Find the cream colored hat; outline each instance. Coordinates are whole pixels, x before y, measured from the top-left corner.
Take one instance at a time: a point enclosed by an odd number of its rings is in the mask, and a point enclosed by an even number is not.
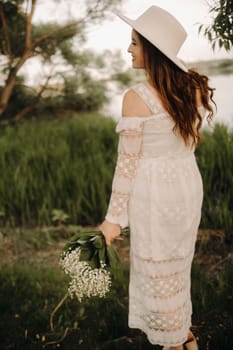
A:
[[[178,53],[187,36],[186,32],[182,25],[177,21],[177,19],[168,12],[161,8],[157,6],[151,6],[140,16],[136,20],[132,20],[125,16],[117,12],[117,14],[121,19],[127,23],[155,46],[165,55],[180,68],[187,73],[187,69],[180,59],[177,56]]]

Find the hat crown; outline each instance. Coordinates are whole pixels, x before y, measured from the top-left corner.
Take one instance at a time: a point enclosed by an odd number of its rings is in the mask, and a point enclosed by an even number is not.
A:
[[[156,47],[166,56],[177,66],[184,71],[187,72],[187,69],[181,60],[177,56],[178,53],[187,36],[187,34],[185,30],[178,20],[175,17],[165,10],[157,6],[151,6],[140,16],[135,20],[133,20],[123,15],[118,13],[118,16],[149,41]]]
[[[156,6],[151,6],[136,20],[137,24],[141,29],[141,34],[145,33],[148,40],[154,42],[159,42],[158,48],[162,51],[167,51],[176,55],[177,55],[179,51],[187,36],[186,32],[182,25],[177,21],[175,17],[163,9]]]

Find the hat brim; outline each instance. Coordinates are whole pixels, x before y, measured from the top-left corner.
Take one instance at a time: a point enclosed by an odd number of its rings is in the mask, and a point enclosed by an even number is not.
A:
[[[182,70],[185,72],[188,72],[188,69],[178,57],[173,55],[168,52],[166,52],[160,47],[159,43],[152,42],[146,35],[141,28],[139,28],[136,21],[129,18],[117,12],[116,15],[121,19],[128,24],[139,33],[149,41],[156,47],[167,57]]]

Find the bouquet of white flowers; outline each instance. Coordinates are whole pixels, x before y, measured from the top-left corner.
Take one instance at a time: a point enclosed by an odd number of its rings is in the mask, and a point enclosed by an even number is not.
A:
[[[60,263],[66,274],[70,275],[70,280],[68,290],[68,294],[72,299],[75,295],[80,302],[85,298],[89,298],[95,296],[102,298],[109,292],[111,284],[111,272],[113,272],[120,267],[120,260],[115,250],[111,245],[107,246],[102,231],[80,231],[72,237],[65,247],[60,259]]]
[[[52,332],[54,332],[54,325],[53,321],[56,313],[69,296],[72,298],[76,296],[79,302],[86,298],[94,297],[94,296],[102,298],[109,292],[112,282],[112,274],[122,272],[122,267],[118,255],[112,245],[107,246],[102,231],[81,231],[76,233],[65,246],[60,258],[60,263],[65,273],[70,276],[70,280],[67,292],[52,311],[50,317],[50,327]],[[60,340],[65,338],[68,332],[69,328],[65,328],[64,334]],[[47,342],[46,344],[57,344],[58,341]]]

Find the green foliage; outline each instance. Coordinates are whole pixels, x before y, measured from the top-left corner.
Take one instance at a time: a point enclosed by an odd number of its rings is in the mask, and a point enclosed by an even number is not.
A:
[[[54,318],[54,332],[50,328],[50,315],[56,306],[66,293],[68,279],[57,266],[51,263],[48,258],[64,241],[56,242],[51,238],[47,240],[43,232],[38,229],[30,231],[21,230],[18,242],[20,246],[18,251],[24,253],[15,255],[13,260],[7,264],[1,258],[0,271],[0,310],[1,314],[0,327],[1,348],[16,350],[41,350],[46,344],[46,348],[58,348],[70,350],[76,349],[85,350],[95,349],[108,350],[126,349],[131,350],[146,350],[159,349],[148,342],[141,332],[129,330],[127,323],[128,313],[128,288],[129,278],[128,263],[124,269],[124,273],[118,278],[114,279],[111,292],[107,298],[101,299],[94,298],[81,304],[76,300],[67,299],[57,312]],[[219,241],[207,247],[205,251],[197,249],[192,272],[192,292],[194,333],[199,336],[199,348],[213,350],[219,349],[230,350],[233,344],[231,335],[233,321],[232,286],[233,272],[231,247],[223,243],[221,256],[215,254],[219,249]],[[4,231],[4,238],[14,238],[14,232]],[[209,264],[208,260],[219,259],[220,264]],[[63,340],[58,341],[65,333],[65,328],[69,331]],[[39,240],[37,245],[31,243],[33,238]],[[0,247],[8,248],[2,239]],[[50,250],[45,250],[49,240],[50,244]],[[54,346],[48,346],[47,342],[55,342]],[[44,240],[44,244],[40,245],[41,235]],[[202,254],[206,254],[205,258],[200,261]],[[36,255],[40,252],[41,256]]]
[[[33,26],[32,35],[33,41],[36,42],[37,38],[44,36],[56,30],[57,32],[46,40],[38,43],[38,44],[35,48],[35,53],[37,56],[41,55],[45,61],[51,61],[52,56],[60,51],[63,58],[69,58],[69,55],[67,55],[67,48],[66,51],[66,55],[63,55],[63,49],[65,44],[70,45],[70,55],[72,55],[72,39],[79,31],[82,32],[83,30],[82,26],[77,24],[76,25],[68,26],[63,29],[63,25],[58,25],[58,23],[51,23],[36,25]],[[85,42],[84,36],[80,34],[80,39]],[[58,30],[60,27],[62,30]]]
[[[68,221],[69,217],[69,215],[67,214],[62,210],[57,209],[53,209],[52,212],[52,222],[55,223],[66,223]]]
[[[67,120],[57,120],[26,123],[17,127],[6,127],[0,137],[1,152],[0,161],[1,167],[4,171],[0,178],[0,210],[5,212],[5,221],[12,225],[18,224],[39,225],[50,223],[53,209],[60,209],[69,215],[72,223],[97,224],[104,216],[110,192],[112,175],[114,167],[117,141],[114,130],[115,124],[110,118],[106,118],[95,115],[90,116],[86,115]]]
[[[62,273],[51,268],[41,268],[36,266],[20,265],[16,265],[1,266],[0,273],[1,285],[0,294],[1,324],[0,322],[1,345],[4,350],[10,345],[13,349],[19,349],[23,346],[34,341],[35,345],[38,341],[36,334],[48,331],[49,321],[49,316],[52,306],[57,304],[57,298],[62,297],[65,289],[66,282]]]
[[[70,111],[99,111],[109,99],[107,95],[106,82],[101,80],[93,80],[93,79],[85,64],[86,57],[90,54],[89,60],[95,60],[95,54],[88,51],[78,55],[73,55],[73,57],[69,57],[69,60],[75,60],[75,65],[73,69],[77,66],[76,76],[70,76],[62,75],[62,84],[57,86],[57,90],[54,95],[49,89],[34,108],[28,119],[36,118],[39,119],[43,119],[42,115],[46,115],[49,118],[60,115],[66,109]],[[23,77],[18,77],[16,83],[9,101],[9,105],[2,115],[2,119],[9,119],[34,102],[37,97],[37,91],[24,85]],[[0,86],[0,95],[3,90]],[[118,79],[118,77],[113,77],[113,79]],[[56,84],[54,88],[56,91]],[[99,59],[98,55],[96,59]]]
[[[99,21],[104,19],[107,14],[109,15],[108,11],[112,11],[122,0],[104,0],[102,1],[92,0],[81,1],[79,5],[79,11],[77,11],[76,21],[71,22],[67,22],[68,26],[64,26],[64,23],[60,24],[53,22],[51,22],[36,24],[32,21],[32,42],[36,43],[37,39],[43,36],[47,37],[46,39],[34,45],[33,55],[41,56],[48,60],[60,49],[62,51],[64,47],[63,45],[67,40],[72,47],[71,39],[78,33],[76,41],[80,43],[84,41],[86,36],[85,30],[88,25],[96,23]],[[30,6],[25,0],[5,0],[1,2],[1,10],[3,15],[0,19],[0,54],[8,56],[10,55],[11,59],[21,57],[25,49],[26,19]],[[72,1],[67,0],[62,4],[67,7],[72,6]],[[54,30],[54,35],[47,36],[47,34],[53,32]],[[6,20],[4,25],[3,17]],[[63,1],[59,1],[58,5]]]
[[[33,117],[38,116],[46,110],[52,112],[58,108],[63,109],[67,108],[84,111],[99,110],[107,100],[107,90],[106,81],[110,80],[115,72],[115,68],[108,71],[106,76],[99,71],[106,67],[107,60],[89,50],[81,50],[86,38],[86,31],[89,26],[103,20],[122,0],[97,0],[79,1],[78,6],[72,14],[72,19],[57,23],[55,22],[35,23],[33,15],[38,5],[38,1],[12,0],[6,0],[0,3],[0,58],[2,58],[2,71],[3,81],[0,87],[0,112],[1,118],[13,121],[23,119],[34,109]],[[48,68],[44,70],[43,77],[38,75],[38,80],[33,93],[28,91],[18,83],[21,69],[27,60],[34,60],[39,66],[44,65]],[[72,0],[61,1],[57,4],[65,6],[70,12],[74,5]],[[117,60],[111,62],[113,67],[117,62],[117,70],[120,70],[120,60],[116,54]],[[46,99],[41,98],[53,78],[53,85],[46,92]],[[35,111],[35,107],[41,99],[42,102]],[[117,75],[112,79],[118,79]],[[54,87],[55,83],[59,88]],[[96,73],[98,69],[98,79]]]
[[[199,72],[208,76],[225,75],[233,74],[233,60],[231,59],[218,59],[214,60],[212,59],[210,60],[200,61],[188,63],[187,66],[190,68],[194,69]]]
[[[199,338],[199,345],[200,349],[208,349],[212,350],[219,349],[231,349],[233,345],[232,339],[233,315],[232,289],[233,269],[233,261],[229,259],[229,261],[225,264],[224,268],[217,272],[209,271],[201,265],[195,262],[192,269],[192,286],[193,308],[194,312],[193,323],[199,325],[197,332],[201,335]],[[205,251],[207,255],[209,252]]]
[[[49,328],[49,318],[51,313],[66,292],[67,280],[62,272],[58,269],[46,267],[39,267],[34,264],[29,265],[23,264],[15,264],[11,265],[3,265],[0,269],[0,304],[1,316],[0,327],[1,345],[3,349],[10,347],[19,350],[23,347],[30,349],[30,344],[34,346],[32,349],[41,349],[41,346],[47,342],[56,340],[60,338],[66,328],[69,328],[69,335],[66,340],[69,349],[69,343],[80,344],[85,343],[85,349],[94,349],[98,343],[124,335],[127,330],[127,294],[128,274],[122,275],[121,281],[115,281],[111,294],[103,300],[94,298],[88,302],[80,304],[76,299],[72,300],[68,299],[59,311],[55,319],[55,329],[52,333]]]
[[[72,251],[78,249],[80,250],[80,261],[85,261],[93,267],[91,268],[100,268],[103,263],[107,268],[111,268],[111,271],[116,271],[122,268],[119,257],[112,245],[106,245],[105,239],[103,233],[100,231],[95,230],[91,230],[82,230],[78,231],[75,235],[68,240],[68,242],[64,248],[64,254],[68,254]]]
[[[204,34],[212,45],[213,51],[218,44],[219,48],[223,48],[227,51],[230,51],[233,46],[233,0],[215,0],[211,6],[209,13],[213,16],[213,20],[210,26],[204,27],[204,25],[199,25],[199,32],[203,32]]]
[[[10,58],[10,65],[8,69],[12,68],[11,65],[13,59],[19,58],[24,54],[25,48],[26,24],[25,18],[27,14],[22,11],[26,8],[25,1],[13,1],[9,0],[2,4],[0,10],[3,15],[0,19],[0,54]],[[63,29],[63,26],[56,23],[50,23],[44,24],[36,24],[32,23],[32,53],[33,55],[42,56],[45,60],[49,60],[57,51],[59,47],[63,42],[72,38],[79,31],[84,31],[80,24],[74,24]],[[44,41],[40,41],[36,44],[38,38],[45,36],[49,33],[53,32],[55,30],[54,34],[49,36]],[[79,36],[83,38],[83,34]]]
[[[15,114],[19,112],[34,101],[36,97],[36,92],[32,89],[24,85],[24,80],[22,76],[18,77],[17,78],[16,84],[15,86],[12,92],[12,93],[8,107],[2,115],[1,114],[2,119],[6,119],[11,117],[15,115]],[[0,85],[0,96],[3,89]]]
[[[212,132],[206,131],[203,132],[202,141],[196,152],[199,166],[203,177],[204,187],[204,200],[202,214],[202,221],[201,225],[206,228],[223,229],[227,232],[229,239],[233,232],[233,218],[232,214],[233,210],[233,189],[232,185],[233,181],[233,130],[228,130],[226,126],[217,124],[214,128]]]
[[[25,27],[25,21],[23,17],[19,13],[16,5],[16,1],[12,0],[4,1],[0,6],[0,10],[3,10],[6,18],[7,18],[7,26],[8,30],[7,33],[7,37],[4,33],[4,28],[2,20],[0,18],[0,55],[5,55],[9,54],[9,47],[10,49],[10,56],[16,58],[22,55],[24,49]],[[22,5],[23,1],[21,0],[17,2]],[[14,42],[14,45],[11,44]]]
[[[116,157],[117,139],[115,132],[115,122],[109,118],[101,117],[97,115],[82,115],[72,119],[35,122],[29,122],[13,127],[2,129],[0,137],[0,145],[1,149],[0,162],[1,173],[0,182],[0,211],[5,214],[0,218],[2,222],[13,226],[18,224],[31,225],[42,225],[51,223],[54,208],[62,211],[69,216],[69,222],[76,224],[96,225],[103,219],[108,203]],[[204,198],[201,227],[206,228],[211,228],[224,230],[229,240],[233,232],[233,219],[232,215],[233,207],[233,132],[223,125],[216,125],[212,131],[204,131],[201,143],[196,151],[197,159],[204,182]]]
[[[108,100],[106,94],[106,88],[105,84],[98,80],[94,81],[89,73],[83,70],[84,71],[79,71],[75,77],[69,77],[64,79],[64,92],[62,104],[63,108],[72,109],[78,111],[90,111],[99,110],[103,105]]]

